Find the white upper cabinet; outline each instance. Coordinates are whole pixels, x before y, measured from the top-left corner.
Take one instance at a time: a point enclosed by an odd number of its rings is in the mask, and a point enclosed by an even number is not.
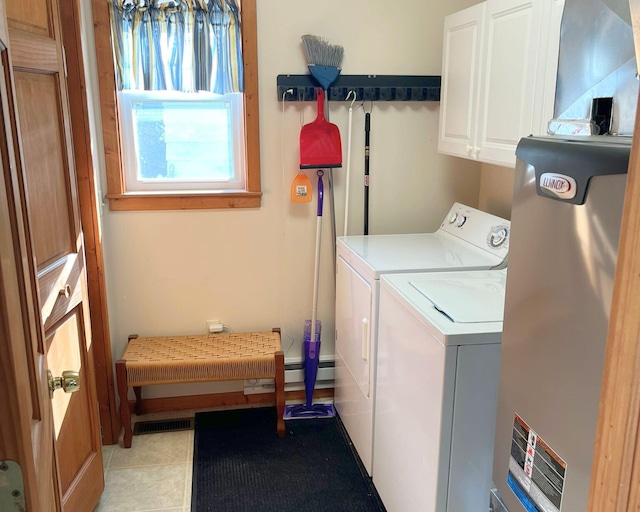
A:
[[[438,148],[440,152],[504,166],[515,166],[515,149],[520,138],[528,135],[545,133],[548,120],[552,117],[557,65],[557,50],[559,42],[559,23],[563,5],[556,12],[557,23],[551,23],[553,5],[563,3],[556,0],[487,0],[487,1],[449,16],[445,18],[441,106]]]
[[[443,62],[438,151],[445,153],[472,158],[476,143],[480,82],[483,75],[481,71],[484,21],[486,6],[485,2],[446,17],[444,27]]]

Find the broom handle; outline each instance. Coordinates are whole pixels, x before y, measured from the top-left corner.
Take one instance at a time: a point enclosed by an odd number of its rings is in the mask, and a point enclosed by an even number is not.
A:
[[[364,171],[364,235],[368,235],[369,229],[369,166],[370,144],[370,112],[365,112],[365,148]]]

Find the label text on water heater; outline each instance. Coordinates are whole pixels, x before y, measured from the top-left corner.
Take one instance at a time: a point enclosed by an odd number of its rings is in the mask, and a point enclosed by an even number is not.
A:
[[[572,199],[576,196],[577,190],[577,185],[575,180],[571,177],[555,173],[545,173],[540,176],[539,187],[548,192],[561,199]]]

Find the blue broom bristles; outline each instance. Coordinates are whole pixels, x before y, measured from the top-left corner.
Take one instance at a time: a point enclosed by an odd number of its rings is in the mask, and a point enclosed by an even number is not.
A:
[[[311,74],[325,91],[333,84],[340,74],[340,68],[344,54],[344,47],[337,45],[332,45],[326,40],[318,36],[308,34],[301,36],[307,60],[308,68]]]
[[[334,82],[340,74],[340,69],[335,67],[318,65],[308,65],[308,68],[311,74],[318,82],[322,88],[326,91]]]

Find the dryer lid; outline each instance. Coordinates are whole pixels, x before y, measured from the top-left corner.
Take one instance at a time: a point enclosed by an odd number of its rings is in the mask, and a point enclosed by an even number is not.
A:
[[[504,311],[505,280],[502,276],[493,278],[474,278],[462,276],[458,277],[448,277],[439,279],[417,280],[409,282],[413,287],[433,304],[435,308],[457,323],[473,323],[502,322]]]

